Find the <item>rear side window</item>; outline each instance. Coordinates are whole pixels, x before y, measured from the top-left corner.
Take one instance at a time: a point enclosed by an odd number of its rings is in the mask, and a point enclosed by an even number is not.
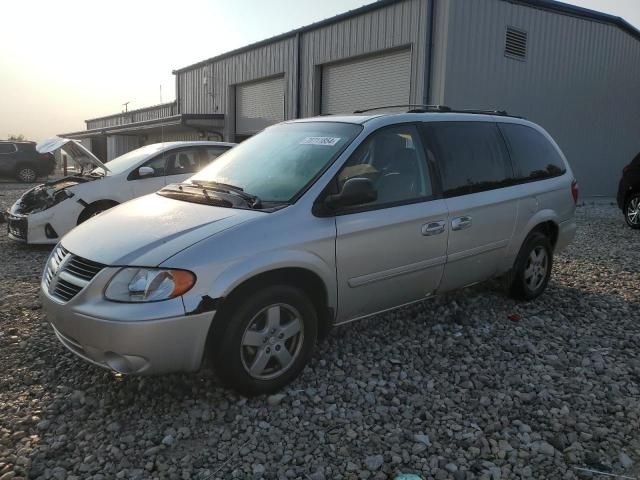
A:
[[[518,181],[528,181],[554,177],[565,173],[566,169],[563,161],[555,147],[540,132],[528,126],[507,123],[498,125],[507,141],[514,167],[516,177]]]
[[[14,144],[8,143],[0,143],[0,154],[3,154],[12,153],[16,151]]]
[[[480,192],[510,185],[513,179],[513,171],[505,144],[497,127],[494,123],[481,122],[435,122],[426,125],[427,149],[435,157],[441,172],[444,196],[449,197]]]

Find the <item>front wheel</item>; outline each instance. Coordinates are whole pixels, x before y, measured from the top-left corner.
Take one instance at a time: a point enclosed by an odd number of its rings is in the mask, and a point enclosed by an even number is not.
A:
[[[312,303],[304,292],[294,287],[286,285],[274,285],[259,291],[222,314],[222,318],[213,320],[221,322],[221,337],[214,342],[214,367],[222,381],[227,385],[245,395],[257,395],[277,391],[295,379],[303,369],[311,355],[317,338],[318,321],[316,312]]]
[[[517,299],[526,300],[533,300],[542,294],[546,288],[549,281],[552,269],[552,258],[553,250],[548,237],[541,232],[537,231],[530,234],[525,241],[518,255],[511,278],[511,284],[509,290],[510,296]]]
[[[640,193],[637,193],[630,196],[625,203],[625,207],[624,210],[626,223],[633,229],[640,229]]]

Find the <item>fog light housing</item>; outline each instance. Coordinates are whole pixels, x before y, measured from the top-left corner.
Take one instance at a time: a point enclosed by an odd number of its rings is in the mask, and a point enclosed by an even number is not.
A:
[[[58,238],[58,235],[54,228],[52,227],[50,223],[47,223],[45,227],[45,234],[47,238],[51,239]]]

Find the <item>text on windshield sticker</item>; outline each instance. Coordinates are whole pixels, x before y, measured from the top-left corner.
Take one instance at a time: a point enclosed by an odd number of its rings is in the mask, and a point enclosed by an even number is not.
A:
[[[314,137],[307,137],[302,140],[299,144],[308,145],[316,145],[331,146],[335,146],[341,139],[337,137],[326,137],[316,136]]]

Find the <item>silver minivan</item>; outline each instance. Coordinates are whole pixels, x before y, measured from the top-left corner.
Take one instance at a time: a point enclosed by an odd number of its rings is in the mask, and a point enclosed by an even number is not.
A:
[[[41,285],[42,303],[56,335],[66,347],[89,362],[129,375],[198,370],[206,358],[226,384],[245,394],[272,393],[293,380],[302,371],[316,344],[335,325],[347,323],[501,275],[507,278],[509,294],[518,299],[533,300],[545,290],[551,273],[553,256],[573,239],[577,186],[567,161],[553,139],[537,124],[502,114],[485,114],[423,109],[397,114],[334,116],[285,122],[271,127],[229,151],[184,183],[169,185],[158,192],[120,205],[78,226],[61,240],[47,262]]]

